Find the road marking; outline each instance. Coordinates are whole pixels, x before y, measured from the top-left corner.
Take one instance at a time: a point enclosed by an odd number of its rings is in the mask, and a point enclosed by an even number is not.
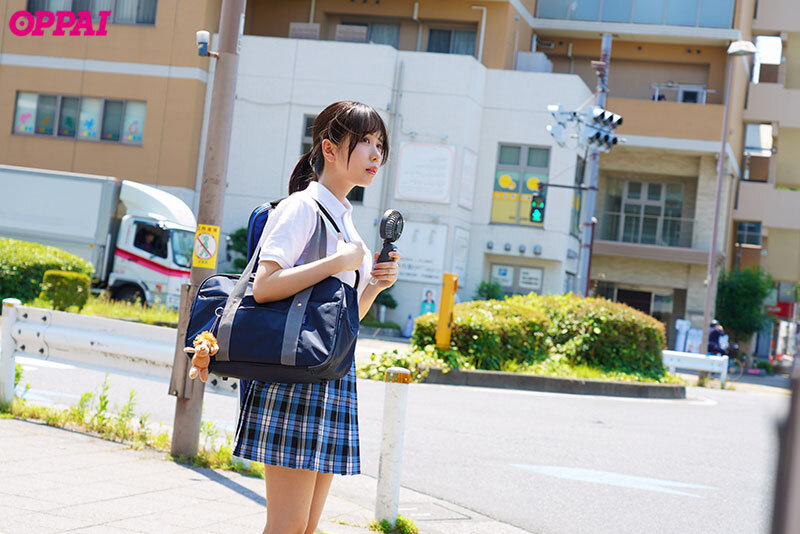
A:
[[[514,467],[553,477],[584,482],[603,484],[614,486],[693,497],[706,498],[701,495],[671,488],[698,489],[717,490],[714,487],[690,484],[660,479],[627,475],[612,472],[568,467],[513,464]]]

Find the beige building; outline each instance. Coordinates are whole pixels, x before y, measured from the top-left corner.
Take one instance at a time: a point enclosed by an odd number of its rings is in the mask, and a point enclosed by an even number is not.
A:
[[[779,290],[773,303],[777,315],[785,319],[798,316],[797,304],[793,310],[794,292],[790,290],[800,281],[800,150],[800,19],[794,2],[787,0],[772,0],[759,3],[753,24],[753,36],[760,43],[770,41],[769,49],[778,57],[766,58],[750,85],[744,115],[747,136],[742,179],[739,183],[733,220],[733,263],[746,267],[759,265],[779,283]]]

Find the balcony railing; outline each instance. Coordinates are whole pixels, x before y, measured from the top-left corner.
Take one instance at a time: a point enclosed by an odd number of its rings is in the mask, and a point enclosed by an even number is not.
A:
[[[735,0],[540,0],[537,11],[538,18],[663,25],[720,28],[732,28]]]
[[[691,219],[668,217],[635,213],[604,212],[600,226],[599,239],[610,241],[671,247],[692,248],[693,233],[695,220]]]

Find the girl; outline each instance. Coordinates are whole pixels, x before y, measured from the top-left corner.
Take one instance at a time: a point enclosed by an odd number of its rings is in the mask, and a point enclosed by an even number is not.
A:
[[[351,204],[345,197],[354,186],[368,187],[382,164],[387,161],[389,151],[385,124],[373,108],[357,102],[335,102],[321,112],[313,123],[313,148],[302,157],[292,173],[289,185],[290,196],[282,201],[268,219],[264,231],[267,235],[261,250],[253,287],[254,299],[260,303],[287,298],[332,275],[353,286],[358,282],[359,317],[364,317],[378,294],[396,282],[400,254],[392,253],[393,261],[373,265],[373,260],[353,225]],[[266,534],[314,534],[334,474],[352,475],[360,473],[355,364],[342,379],[312,384],[290,384],[249,381],[245,390],[234,455],[265,463],[267,514]],[[320,210],[317,200],[328,211],[341,231],[339,235],[327,219],[327,257],[310,263],[304,263],[305,249],[314,231]]]

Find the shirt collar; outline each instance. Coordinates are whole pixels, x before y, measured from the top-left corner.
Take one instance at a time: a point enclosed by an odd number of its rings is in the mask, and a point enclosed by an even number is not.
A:
[[[314,198],[320,201],[329,211],[333,217],[341,218],[346,213],[352,213],[352,204],[345,198],[344,203],[340,202],[331,191],[317,181],[311,181],[307,188]]]

